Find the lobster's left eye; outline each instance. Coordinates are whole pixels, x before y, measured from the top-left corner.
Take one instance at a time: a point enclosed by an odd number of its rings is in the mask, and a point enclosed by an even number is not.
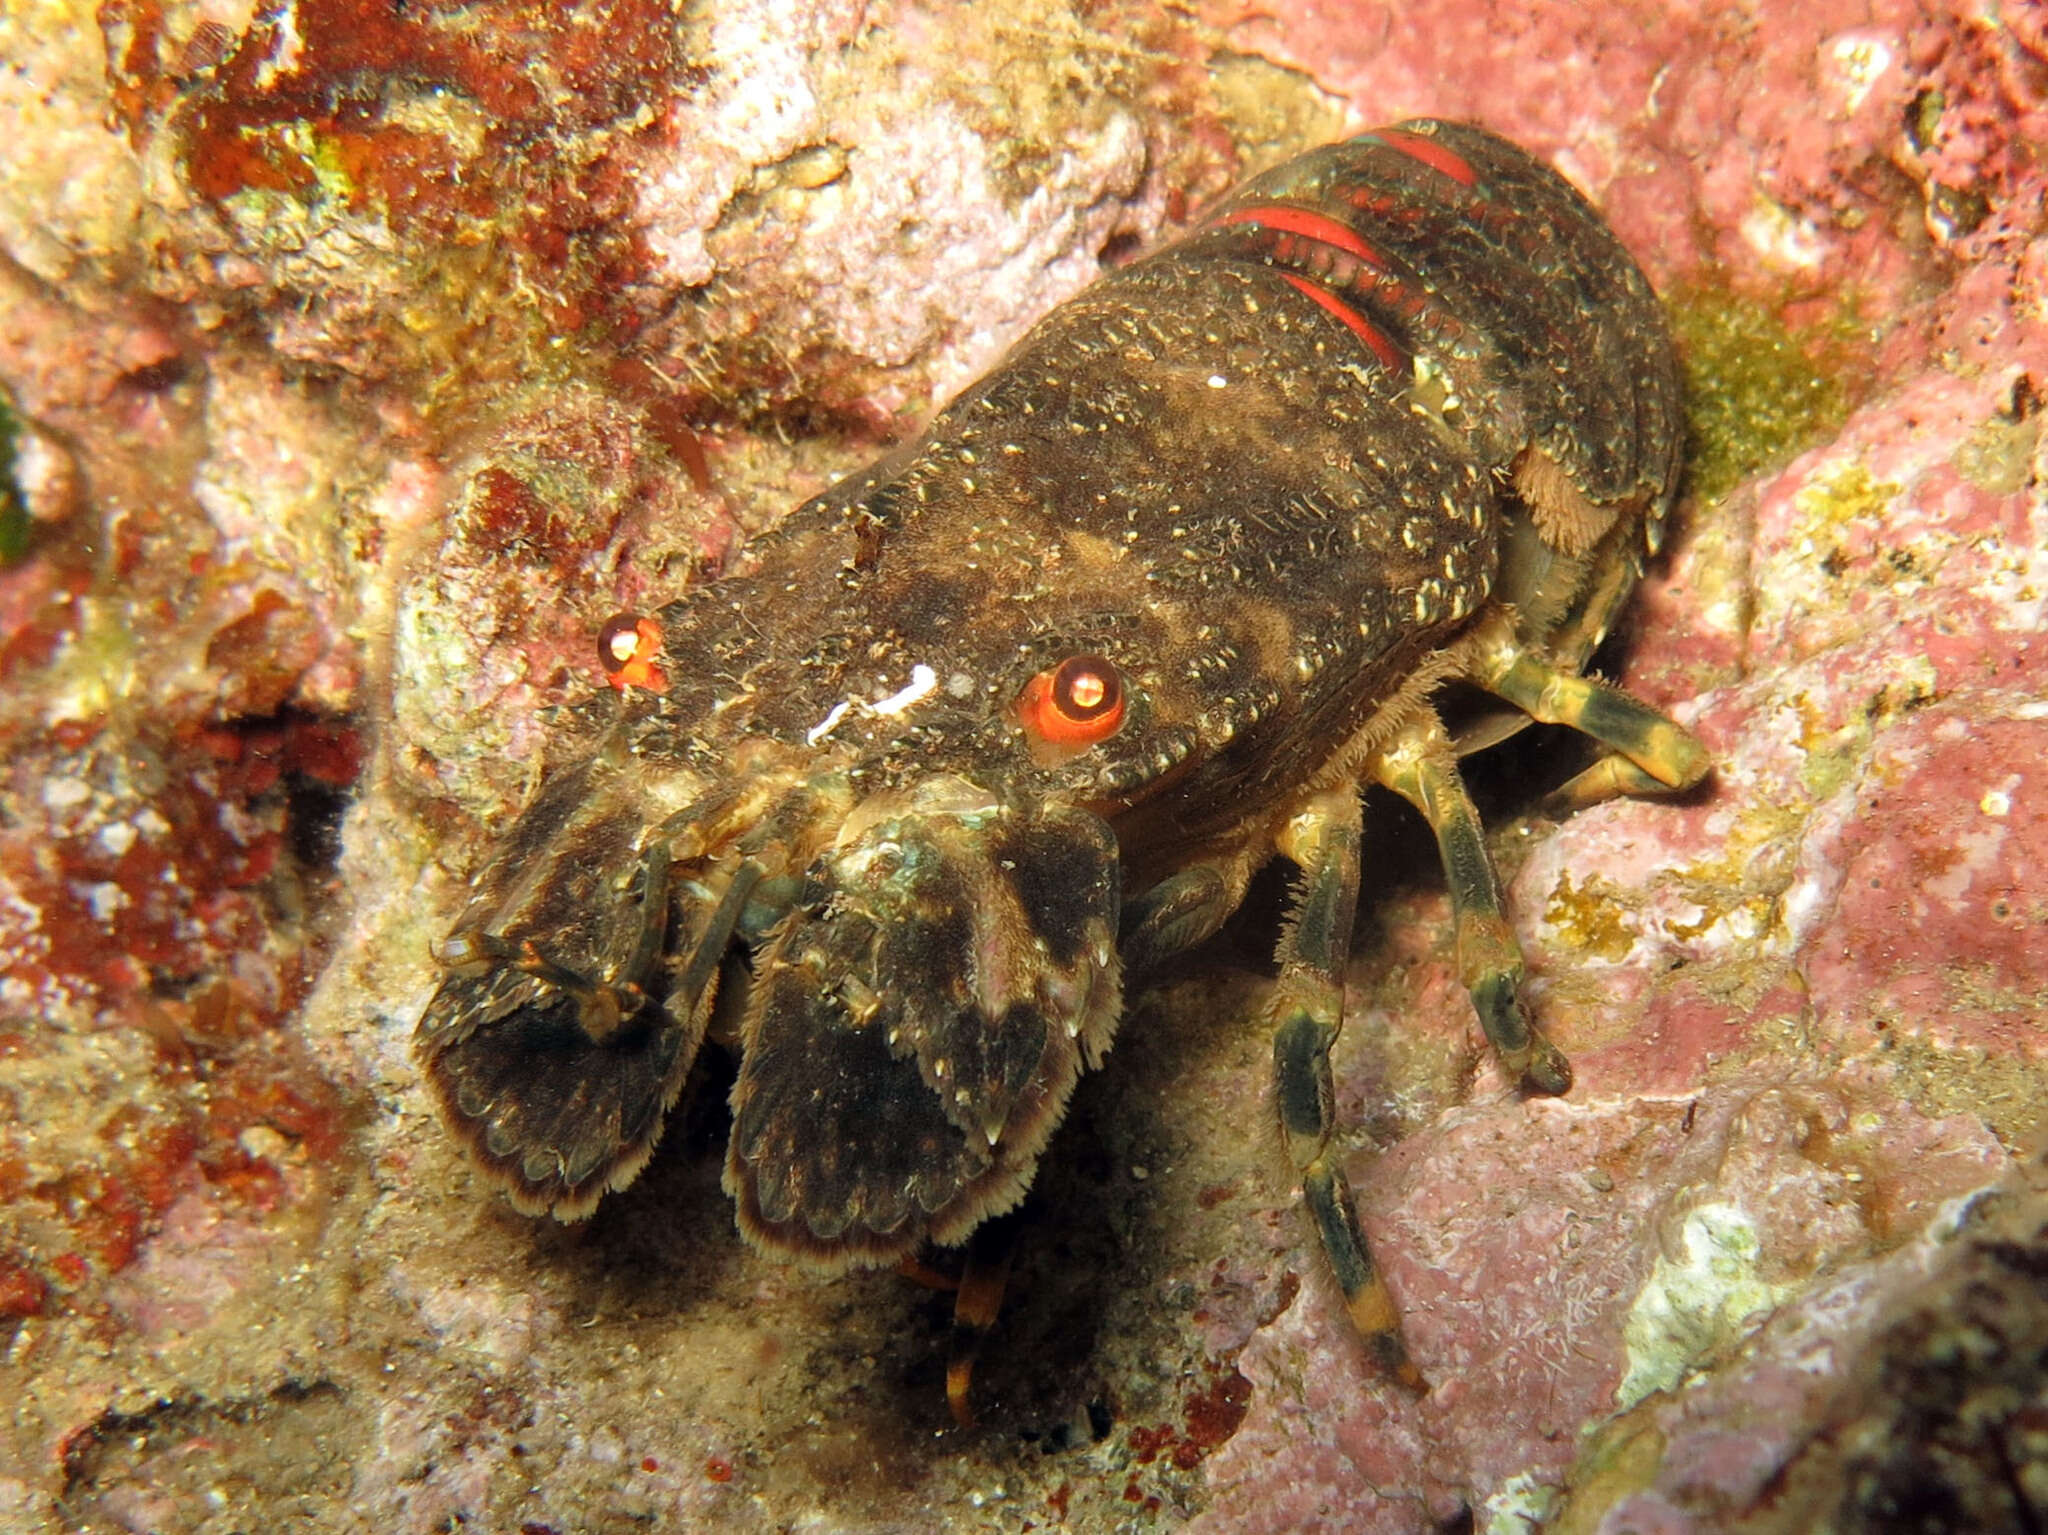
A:
[[[1125,716],[1125,692],[1117,668],[1103,656],[1089,654],[1069,657],[1057,666],[1038,674],[1026,686],[1017,704],[1020,724],[1043,741],[1056,746],[1081,747],[1107,739],[1119,729]]]
[[[600,630],[597,643],[598,657],[610,683],[622,692],[630,685],[656,692],[666,691],[667,681],[665,674],[655,660],[662,647],[663,631],[658,622],[650,617],[628,613],[618,615],[607,621]]]

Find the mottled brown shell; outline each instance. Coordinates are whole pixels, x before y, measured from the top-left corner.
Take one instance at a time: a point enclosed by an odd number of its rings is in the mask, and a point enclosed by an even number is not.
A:
[[[421,1019],[418,1051],[451,1124],[526,1207],[578,1214],[643,1162],[701,1038],[707,953],[735,930],[757,946],[726,1178],[752,1239],[826,1266],[894,1260],[929,1239],[952,1241],[1020,1196],[1077,1075],[1109,1047],[1120,1003],[1115,928],[1134,897],[1195,862],[1250,868],[1272,854],[1276,816],[1308,785],[1354,774],[1362,737],[1445,674],[1460,638],[1492,622],[1575,669],[1611,621],[1671,503],[1681,431],[1678,376],[1662,314],[1642,275],[1583,198],[1543,164],[1481,129],[1425,120],[1316,151],[1251,180],[1178,243],[1108,276],[1046,318],[908,447],[784,517],[731,574],[660,609],[631,659],[663,681],[617,692],[582,764],[556,774],[490,857],[452,943],[458,961]],[[1121,714],[1108,737],[1053,751],[1018,706],[1035,679],[1074,656],[1114,667]]]

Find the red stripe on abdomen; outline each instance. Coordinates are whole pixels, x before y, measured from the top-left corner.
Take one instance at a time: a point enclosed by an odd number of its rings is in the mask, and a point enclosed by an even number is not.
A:
[[[1479,178],[1475,170],[1465,159],[1443,144],[1429,137],[1398,129],[1382,129],[1365,137],[1375,138],[1390,147],[1470,188],[1476,187]]]
[[[1408,357],[1395,342],[1329,290],[1293,272],[1276,268],[1277,274],[1353,331],[1374,353],[1381,363],[1391,371],[1404,371],[1408,365]]]
[[[1219,225],[1250,224],[1297,236],[1332,247],[1352,256],[1380,273],[1388,270],[1387,261],[1343,223],[1326,215],[1285,204],[1269,204],[1234,209],[1216,221]]]

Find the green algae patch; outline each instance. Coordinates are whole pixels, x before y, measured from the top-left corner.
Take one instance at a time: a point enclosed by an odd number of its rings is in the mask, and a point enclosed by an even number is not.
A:
[[[1557,1488],[1526,1472],[1512,1476],[1484,1502],[1485,1528],[1497,1535],[1536,1535],[1546,1528],[1557,1509],[1559,1492]]]
[[[14,564],[26,556],[30,539],[31,519],[15,476],[16,455],[20,439],[21,422],[5,393],[0,393],[0,566]]]
[[[1693,288],[1674,295],[1669,306],[1684,363],[1688,413],[1688,490],[1705,502],[1718,501],[1751,475],[1784,463],[1801,450],[1832,435],[1846,418],[1852,402],[1845,382],[1848,364],[1844,343],[1830,331],[1794,331],[1764,304],[1719,289]]]
[[[1684,1218],[1679,1255],[1659,1254],[1651,1275],[1631,1307],[1623,1330],[1629,1368],[1616,1393],[1617,1406],[1625,1411],[1655,1393],[1671,1390],[1749,1333],[1799,1287],[1772,1283],[1763,1276],[1760,1239],[1750,1214],[1731,1202],[1712,1202],[1699,1205]]]

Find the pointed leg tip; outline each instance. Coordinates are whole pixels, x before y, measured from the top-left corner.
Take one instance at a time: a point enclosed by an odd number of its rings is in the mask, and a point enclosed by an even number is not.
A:
[[[1569,1062],[1562,1054],[1554,1049],[1539,1055],[1523,1070],[1521,1081],[1522,1089],[1531,1095],[1557,1097],[1569,1093],[1574,1083],[1574,1074]]]
[[[971,1398],[971,1391],[974,1362],[973,1358],[956,1358],[949,1363],[946,1378],[946,1396],[951,1415],[957,1427],[963,1430],[974,1430],[978,1425]]]
[[[1402,1338],[1398,1314],[1391,1294],[1381,1276],[1376,1272],[1345,1300],[1350,1320],[1361,1337],[1378,1368],[1405,1390],[1416,1395],[1425,1394],[1430,1387],[1409,1356]]]
[[[1539,801],[1537,808],[1540,814],[1551,820],[1565,820],[1580,812],[1625,796],[1630,791],[1617,772],[1617,765],[1622,759],[1610,756],[1602,759],[1552,790]]]
[[[1368,1335],[1369,1349],[1375,1363],[1382,1372],[1406,1393],[1418,1397],[1429,1393],[1429,1383],[1409,1355],[1397,1331]]]

